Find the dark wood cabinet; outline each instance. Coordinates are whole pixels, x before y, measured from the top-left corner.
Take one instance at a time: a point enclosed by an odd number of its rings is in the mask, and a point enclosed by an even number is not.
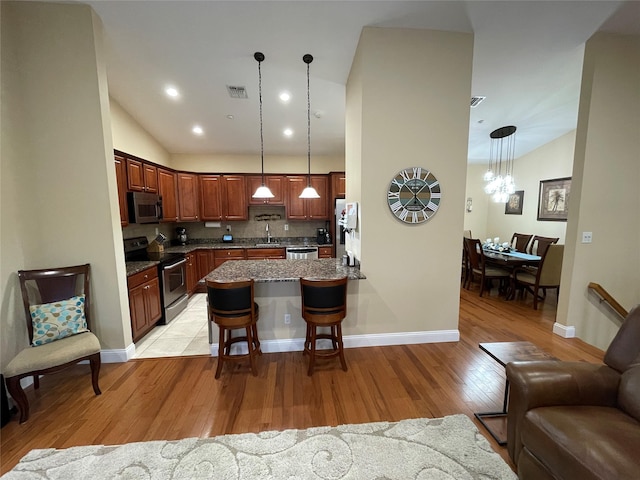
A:
[[[285,205],[285,189],[284,191],[285,176],[281,175],[265,175],[265,185],[270,189],[274,196],[275,197],[269,199],[253,198],[252,196],[262,184],[262,175],[252,175],[247,177],[247,181],[248,205]]]
[[[198,281],[203,278],[215,268],[215,263],[214,250],[210,249],[201,249],[195,251],[198,275],[197,273]]]
[[[242,260],[246,259],[245,249],[241,248],[234,249],[217,249],[213,250],[214,254],[214,265],[212,270],[218,267],[228,260]]]
[[[286,255],[285,248],[254,248],[250,249],[246,249],[246,259],[249,260],[272,259],[285,259]]]
[[[221,191],[222,186],[221,175],[200,175],[199,179],[200,189],[200,200],[201,204],[200,209],[201,215],[201,219],[205,221],[216,220],[222,220]]]
[[[126,159],[127,169],[127,179],[128,189],[131,191],[135,191],[153,193],[158,193],[158,187],[157,166],[149,164],[136,159],[128,158]]]
[[[126,158],[116,155],[115,156],[115,165],[118,194],[119,208],[122,227],[129,225],[128,218],[127,193]]]
[[[286,198],[287,218],[294,220],[329,220],[329,183],[327,175],[311,175],[311,184],[316,190],[321,197],[317,199],[300,199],[299,196],[307,185],[308,177],[303,175],[286,177],[287,194]]]
[[[331,184],[331,199],[340,198],[346,198],[346,176],[344,172],[330,172]]]
[[[333,247],[327,246],[325,247],[319,247],[318,252],[318,257],[321,258],[332,258],[333,254]]]
[[[178,221],[177,187],[177,177],[175,173],[171,171],[159,168],[157,173],[158,175],[158,194],[162,197],[163,213],[163,222],[174,222]]]
[[[129,300],[133,341],[136,342],[153,328],[162,315],[162,310],[158,275],[156,266],[135,274],[128,277]]]
[[[198,175],[184,172],[177,172],[178,196],[178,221],[199,221],[199,200]]]
[[[200,175],[201,216],[201,220],[207,221],[214,220],[248,220],[248,206],[246,194],[246,184],[244,175]]]
[[[195,252],[189,252],[185,256],[187,262],[186,267],[186,281],[187,291],[189,295],[195,292],[197,285],[199,281],[202,277],[198,277],[199,273],[197,261],[197,257]]]

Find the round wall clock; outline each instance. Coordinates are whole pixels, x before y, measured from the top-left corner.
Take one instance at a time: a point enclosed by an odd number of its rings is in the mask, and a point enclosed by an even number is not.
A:
[[[411,167],[400,171],[390,182],[387,194],[388,205],[395,217],[406,224],[420,224],[430,219],[438,209],[441,197],[441,191],[439,182],[429,170],[418,167]]]

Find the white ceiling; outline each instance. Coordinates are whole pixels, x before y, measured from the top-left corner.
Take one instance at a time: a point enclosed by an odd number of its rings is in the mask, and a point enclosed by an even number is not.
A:
[[[485,161],[489,152],[489,133],[500,126],[517,125],[516,153],[518,157],[576,128],[576,123],[584,42],[597,30],[640,35],[640,1],[363,1],[89,1],[104,25],[110,95],[171,153],[212,154],[251,154],[260,152],[257,64],[252,55],[259,50],[266,55],[262,66],[263,88],[264,146],[266,155],[307,155],[306,68],[301,56],[309,52],[315,58],[311,66],[311,154],[344,154],[344,131],[345,87],[361,30],[364,26],[422,28],[474,33],[472,95],[484,95],[488,98],[470,113],[469,162]],[[250,98],[243,100],[229,98],[226,85],[245,86]],[[170,83],[182,92],[178,101],[167,98],[162,90]],[[282,88],[294,95],[287,106],[276,97]],[[202,137],[193,136],[191,129],[196,122],[206,130]],[[290,140],[280,133],[286,126],[295,130]],[[398,90],[398,95],[412,94]]]

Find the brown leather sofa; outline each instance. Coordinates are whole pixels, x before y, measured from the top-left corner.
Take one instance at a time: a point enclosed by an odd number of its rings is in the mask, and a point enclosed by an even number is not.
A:
[[[505,372],[510,385],[508,413],[508,453],[516,466],[519,479],[606,480],[640,479],[640,304],[629,313],[607,351],[604,358],[605,366],[580,362],[542,361],[508,363]]]

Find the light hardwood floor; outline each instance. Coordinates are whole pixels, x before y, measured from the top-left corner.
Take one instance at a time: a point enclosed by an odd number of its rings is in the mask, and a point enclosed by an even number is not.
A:
[[[379,421],[396,421],[407,418],[441,416],[460,413],[470,416],[495,449],[508,462],[507,449],[498,446],[473,416],[473,412],[496,410],[501,406],[504,384],[504,369],[477,347],[480,342],[529,340],[559,359],[602,362],[603,352],[577,339],[564,339],[551,333],[556,311],[556,298],[553,294],[534,312],[531,298],[507,302],[493,292],[479,299],[477,287],[470,291],[461,289],[460,342],[347,349],[346,354],[349,370],[344,373],[336,363],[320,364],[312,378],[306,375],[307,363],[301,352],[266,354],[259,358],[259,375],[253,378],[247,366],[225,367],[220,380],[214,380],[216,359],[209,356],[134,360],[121,364],[104,364],[100,373],[101,396],[93,396],[87,365],[82,365],[42,378],[39,391],[27,390],[32,416],[21,426],[15,418],[0,431],[0,474],[10,469],[30,450],[36,448],[60,448],[91,444],[120,444],[128,442],[191,437],[207,437],[223,434]]]

